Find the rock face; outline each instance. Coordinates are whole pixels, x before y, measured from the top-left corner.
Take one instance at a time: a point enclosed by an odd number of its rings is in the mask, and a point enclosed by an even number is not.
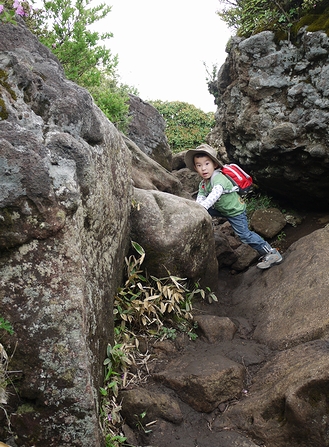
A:
[[[0,149],[0,274],[1,290],[0,315],[10,321],[16,332],[5,341],[9,355],[15,351],[9,369],[17,372],[10,376],[16,387],[10,389],[8,410],[13,413],[10,427],[17,436],[16,443],[20,446],[102,446],[104,442],[98,419],[98,390],[102,382],[102,362],[113,331],[112,306],[113,296],[121,280],[123,260],[128,244],[129,228],[128,222],[132,190],[130,182],[131,156],[121,136],[95,105],[87,92],[64,78],[62,69],[55,58],[21,25],[0,25],[1,90]],[[1,411],[0,438],[5,439],[6,415]]]
[[[326,33],[301,31],[295,44],[285,41],[276,43],[274,34],[268,30],[246,39],[232,38],[228,56],[218,75],[218,109],[216,113],[216,125],[210,141],[223,140],[230,160],[235,160],[252,173],[257,184],[272,194],[288,199],[292,204],[311,208],[328,209],[329,167],[328,119],[329,115],[329,39]]]
[[[288,445],[297,447],[323,446],[328,443],[328,424],[325,410],[328,392],[328,356],[323,354],[327,352],[328,346],[327,342],[322,340],[316,340],[279,353],[270,361],[255,375],[253,384],[250,388],[250,395],[238,406],[230,408],[225,416],[218,423],[217,427],[224,426],[230,428],[232,422],[234,429],[247,431],[255,437],[260,437],[270,447],[284,447]]]
[[[281,211],[275,208],[270,208],[266,209],[259,209],[254,212],[251,217],[250,221],[250,225],[252,229],[262,236],[266,238],[272,238],[278,234],[285,227],[287,223],[285,217]]]
[[[218,265],[216,257],[211,218],[204,209],[193,201],[158,191],[148,191],[134,188],[134,199],[138,207],[133,208],[131,217],[132,227],[131,238],[137,242],[144,248],[146,255],[144,263],[148,272],[159,278],[168,275],[168,271],[173,275],[179,275],[183,278],[189,278],[195,281],[200,281],[203,286],[210,287],[213,291],[217,289],[218,273]]]
[[[180,196],[186,196],[183,186],[179,180],[164,168],[164,167],[144,153],[134,142],[125,136],[123,136],[125,142],[131,153],[133,168],[131,173],[133,185],[137,188],[149,190],[158,190]]]
[[[172,169],[172,154],[165,133],[165,121],[158,111],[150,104],[144,101],[140,98],[130,94],[129,108],[129,112],[131,119],[128,129],[127,136],[147,155],[169,171]]]
[[[254,335],[254,339],[267,344],[276,349],[283,349],[289,347],[321,337],[328,337],[329,332],[327,315],[329,311],[329,304],[324,297],[328,296],[329,288],[327,270],[325,266],[329,261],[329,255],[328,250],[322,248],[326,246],[329,233],[329,228],[327,225],[324,229],[316,231],[293,244],[284,255],[286,262],[269,271],[266,275],[261,275],[255,279],[251,270],[244,275],[243,281],[232,295],[232,303],[237,315],[244,316],[250,319],[256,327]],[[253,283],[250,296],[247,292],[242,292],[252,279]],[[265,303],[262,294],[265,289],[267,298]]]
[[[199,354],[196,359],[194,355],[185,355],[169,364],[163,372],[154,375],[155,380],[159,380],[171,389],[175,390],[179,397],[197,411],[209,413],[214,410],[221,403],[240,393],[242,389],[245,375],[245,371],[242,365],[232,361],[209,347]]]

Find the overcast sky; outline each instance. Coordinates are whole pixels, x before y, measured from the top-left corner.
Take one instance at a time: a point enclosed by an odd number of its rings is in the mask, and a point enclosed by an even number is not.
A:
[[[141,99],[146,100],[181,101],[190,103],[206,112],[215,111],[214,98],[207,91],[205,62],[209,70],[215,63],[220,67],[224,62],[226,57],[225,46],[232,32],[228,30],[216,13],[220,5],[219,0],[107,0],[106,3],[112,6],[112,10],[103,22],[99,22],[100,29],[105,31],[112,32],[114,36],[108,42],[108,46],[114,54],[118,54],[119,60],[118,72],[121,78],[121,82],[137,88]]]

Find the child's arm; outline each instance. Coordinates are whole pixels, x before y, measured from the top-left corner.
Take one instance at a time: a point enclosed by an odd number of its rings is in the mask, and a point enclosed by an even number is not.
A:
[[[214,186],[212,190],[207,197],[203,195],[199,194],[198,195],[196,201],[206,209],[208,210],[215,202],[219,199],[223,192],[223,187],[219,184]]]

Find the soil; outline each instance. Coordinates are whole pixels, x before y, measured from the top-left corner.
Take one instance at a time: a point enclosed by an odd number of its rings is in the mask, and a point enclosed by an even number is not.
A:
[[[149,433],[135,433],[133,437],[138,436],[137,445],[152,447],[216,447],[247,447],[264,446],[264,442],[249,439],[245,434],[221,429],[216,430],[216,416],[221,412],[225,411],[225,405],[210,414],[196,412],[189,406],[180,400],[179,402],[183,416],[183,422],[179,425],[160,420],[154,425]],[[313,213],[307,213],[302,219],[301,223],[296,226],[287,225],[280,237],[268,242],[279,249],[282,254],[296,241],[329,223],[329,214]],[[230,291],[234,289],[241,279],[242,273],[234,274],[228,269],[220,269],[219,274],[219,293],[221,297],[221,304],[207,307],[208,315],[211,308],[214,315],[229,315],[230,309]],[[225,355],[225,351],[236,352],[237,357],[256,356],[257,348],[251,343],[245,343],[242,336],[234,346],[229,343],[214,347]],[[187,350],[193,349],[195,358],[202,358],[205,346],[200,339],[187,345]],[[155,389],[177,400],[173,391],[150,380],[148,384],[148,390]],[[235,402],[228,402],[227,405],[234,405]],[[161,359],[157,366],[161,369]],[[266,352],[260,354],[266,356]],[[241,349],[245,350],[242,354]]]
[[[298,240],[303,237],[309,234],[318,229],[322,228],[329,223],[329,214],[319,213],[308,213],[301,217],[302,220],[301,223],[295,226],[287,224],[283,231],[282,239],[278,242],[277,238],[273,239],[270,243],[276,243],[276,247],[279,248],[282,253],[288,249],[290,245]]]

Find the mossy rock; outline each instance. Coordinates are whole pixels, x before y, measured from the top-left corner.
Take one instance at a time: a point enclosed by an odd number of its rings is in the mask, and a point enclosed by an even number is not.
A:
[[[297,34],[300,29],[306,26],[306,30],[309,32],[324,31],[329,37],[329,6],[320,14],[308,14],[301,18],[298,23],[294,27],[294,34],[298,35]]]
[[[15,101],[17,99],[17,95],[16,94],[7,81],[8,77],[8,75],[4,70],[0,70],[0,85],[4,87]]]

